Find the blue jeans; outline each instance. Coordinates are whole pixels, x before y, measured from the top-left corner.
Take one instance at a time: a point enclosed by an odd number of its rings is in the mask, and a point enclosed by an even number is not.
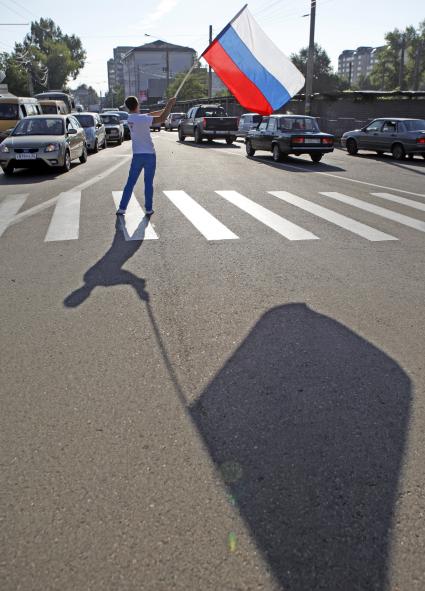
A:
[[[124,210],[126,209],[134,188],[142,170],[144,169],[145,203],[145,209],[148,211],[152,210],[153,200],[153,183],[156,167],[156,154],[133,154],[133,156],[126,185],[124,189],[119,207]]]

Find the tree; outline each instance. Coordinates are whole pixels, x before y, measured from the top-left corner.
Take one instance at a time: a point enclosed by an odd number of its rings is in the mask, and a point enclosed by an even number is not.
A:
[[[319,92],[328,93],[346,89],[348,86],[348,82],[338,76],[333,70],[331,66],[331,61],[325,50],[315,43],[314,52],[313,87],[313,92]],[[307,71],[308,47],[302,49],[296,54],[292,54],[290,57],[295,66],[306,76]]]
[[[178,96],[179,100],[188,100],[207,97],[208,95],[208,73],[206,68],[196,67],[184,85]],[[177,74],[168,87],[166,94],[168,98],[174,96],[176,92],[187,73],[186,71],[181,73]]]
[[[425,20],[419,24],[418,30],[411,25],[403,31],[395,29],[385,35],[386,45],[379,53],[377,61],[370,75],[370,79],[373,87],[382,90],[408,89],[413,90],[417,90],[425,87]],[[401,57],[404,52],[404,56],[403,67],[401,67]]]
[[[52,19],[42,19],[31,23],[31,31],[25,37],[22,43],[16,43],[13,53],[3,54],[1,61],[5,68],[7,82],[11,91],[17,94],[31,94],[48,89],[63,89],[71,78],[75,79],[85,63],[86,53],[79,38],[74,35],[70,36],[62,33],[61,29],[56,25]]]

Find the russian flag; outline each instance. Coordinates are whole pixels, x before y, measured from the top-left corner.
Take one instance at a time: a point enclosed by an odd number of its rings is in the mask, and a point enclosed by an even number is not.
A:
[[[305,80],[302,74],[287,57],[267,36],[257,23],[249,11],[246,5],[215,39],[202,55],[215,72],[240,103],[245,108],[263,115],[268,115],[281,107],[287,102],[304,86]]]

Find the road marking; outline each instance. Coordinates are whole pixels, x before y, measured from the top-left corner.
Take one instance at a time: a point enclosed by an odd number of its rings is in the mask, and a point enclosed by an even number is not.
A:
[[[321,192],[321,194],[341,202],[374,214],[420,231],[425,232],[425,222],[420,221],[410,217],[366,202],[337,192]]]
[[[238,239],[238,237],[185,192],[186,191],[162,191],[181,212],[199,231],[207,240],[219,240]]]
[[[383,199],[397,203],[423,211],[425,211],[425,204],[412,200],[406,198],[400,197],[387,193],[372,193],[373,196],[379,197]]]
[[[81,191],[61,193],[58,198],[44,242],[72,240],[78,239],[79,235],[80,207],[81,199]]]
[[[364,238],[370,241],[394,241],[399,239],[383,232],[326,208],[285,191],[269,191],[269,193],[284,201],[300,208]]]
[[[234,205],[238,207],[253,217],[274,230],[291,241],[300,240],[315,240],[319,238],[310,232],[285,219],[235,191],[216,191],[217,194],[221,196]]]
[[[104,179],[126,163],[126,162],[131,156],[129,155],[125,157],[122,157],[122,161],[109,168],[109,167],[103,172],[76,186],[70,189],[69,192],[81,191],[91,186]],[[10,221],[9,226],[24,220],[54,205],[59,199],[60,195],[52,198],[17,215]]]
[[[127,207],[126,213],[122,220],[122,227],[124,234],[126,240],[152,240],[159,239],[149,219],[145,214],[133,193]],[[122,195],[122,191],[113,191],[113,197],[116,207],[118,208]]]
[[[26,200],[29,194],[18,194],[14,195],[11,195],[2,200],[0,204],[0,236],[2,235]]]

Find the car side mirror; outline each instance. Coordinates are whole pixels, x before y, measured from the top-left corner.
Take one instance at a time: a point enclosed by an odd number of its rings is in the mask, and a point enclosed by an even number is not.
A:
[[[73,135],[77,134],[77,130],[73,128],[69,128],[71,129],[67,130],[67,134],[69,135]]]

